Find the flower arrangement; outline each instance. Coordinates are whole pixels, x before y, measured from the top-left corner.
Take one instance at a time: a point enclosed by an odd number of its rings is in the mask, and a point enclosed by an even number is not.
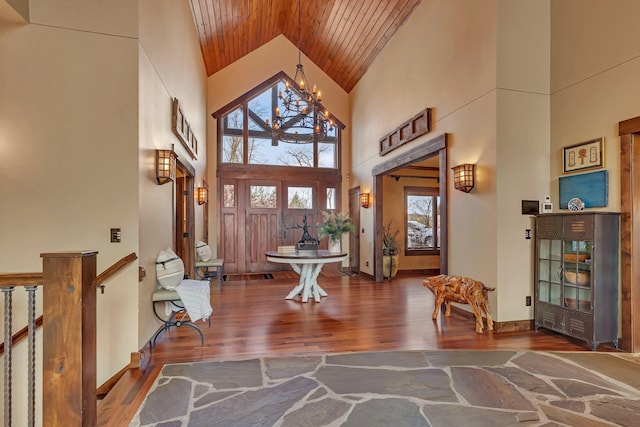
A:
[[[355,231],[355,226],[346,212],[326,212],[322,211],[322,222],[318,223],[319,229],[319,237],[324,237],[328,236],[331,241],[335,242],[340,240],[343,233],[346,233]]]
[[[383,255],[396,255],[398,251],[398,246],[397,237],[399,233],[399,230],[391,231],[392,219],[386,224],[388,225],[383,225]]]

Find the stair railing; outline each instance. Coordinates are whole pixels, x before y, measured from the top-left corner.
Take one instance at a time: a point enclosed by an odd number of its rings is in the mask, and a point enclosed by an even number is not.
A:
[[[1,349],[4,354],[4,403],[3,407],[4,413],[4,426],[11,426],[12,408],[12,366],[13,344],[21,337],[26,336],[28,340],[28,359],[27,368],[28,388],[27,417],[29,426],[35,426],[35,356],[36,302],[36,290],[43,282],[43,273],[20,273],[18,274],[0,274],[0,288],[4,297],[4,341]],[[27,309],[27,324],[26,331],[24,327],[16,337],[12,336],[13,302],[13,293],[16,287],[24,287],[28,294]]]
[[[35,425],[35,360],[36,352],[35,329],[43,324],[43,426],[95,426],[97,421],[96,380],[96,286],[104,290],[104,282],[137,258],[135,253],[129,254],[96,277],[96,251],[84,252],[66,252],[42,254],[43,262],[43,273],[0,274],[0,290],[4,296],[4,343],[0,344],[0,354],[4,353],[4,427],[12,426],[12,356],[15,343],[26,337],[28,341],[28,383],[27,422],[30,427]],[[27,326],[13,336],[13,293],[16,287],[24,287],[28,294],[27,309]],[[36,289],[43,284],[43,315],[36,319]]]

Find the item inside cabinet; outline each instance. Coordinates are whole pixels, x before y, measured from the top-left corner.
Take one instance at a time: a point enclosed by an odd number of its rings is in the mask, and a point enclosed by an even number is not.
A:
[[[581,286],[585,286],[589,285],[590,281],[590,272],[577,269],[568,269],[568,268],[564,270],[564,278],[566,282],[576,285]]]

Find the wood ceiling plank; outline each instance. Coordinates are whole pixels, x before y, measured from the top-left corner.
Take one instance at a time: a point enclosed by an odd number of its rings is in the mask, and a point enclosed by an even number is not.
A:
[[[249,4],[249,0],[243,0],[240,15],[241,13],[242,35],[241,43],[242,47],[242,56],[246,55],[252,51],[254,46],[252,34],[252,27],[256,24],[254,24],[256,17],[253,17],[250,13]]]
[[[202,17],[201,2],[197,0],[190,0],[191,10],[197,35],[198,35],[201,51],[207,72],[209,73],[210,68],[208,63],[209,59],[208,57],[209,55],[208,50],[209,44],[207,43],[208,37],[207,30],[208,22]]]
[[[316,4],[316,15],[310,18],[311,25],[310,26],[313,30],[314,37],[310,39],[307,50],[309,58],[319,58],[322,54],[324,50],[324,47],[321,36],[319,36],[321,29],[325,28],[329,19],[331,18],[331,12],[335,4],[335,0],[330,1],[324,1]]]
[[[226,38],[226,40],[231,39],[231,54],[229,57],[229,63],[235,62],[242,54],[242,41],[243,37],[240,19],[240,13],[239,3],[243,0],[226,0],[227,6],[227,15],[229,19],[230,32],[231,36]]]
[[[300,50],[338,84],[348,92],[355,86],[375,57],[411,13],[421,0],[332,0],[314,1],[304,0],[302,4],[302,29]],[[298,48],[298,0],[190,0],[203,58],[209,76],[282,34]]]
[[[219,1],[214,2],[210,1],[207,1],[207,7],[209,19],[212,30],[213,37],[209,42],[214,60],[215,70],[217,71],[224,67],[225,62],[224,53],[224,31],[222,17],[221,5]]]
[[[347,31],[341,37],[342,43],[339,45],[334,57],[333,78],[337,81],[343,81],[348,77],[346,73],[351,68],[351,64],[360,57],[357,50],[359,47],[358,41],[363,35],[367,34],[372,22],[377,22],[374,18],[375,13],[378,7],[361,7],[355,14],[355,18],[349,28],[346,28]]]
[[[203,19],[207,20],[209,42],[208,43],[208,51],[211,65],[216,71],[223,62],[223,58],[221,56],[221,52],[217,47],[216,41],[222,37],[222,29],[220,24],[217,28],[216,25],[216,17],[214,14],[213,6],[209,0],[200,0],[202,4],[201,8],[203,11]]]
[[[208,24],[205,16],[203,18],[203,12],[201,8],[203,5],[200,0],[190,0],[191,9],[194,23],[200,42],[201,51],[205,65],[208,74],[211,70],[210,65],[210,61],[207,42],[210,36],[207,32]]]
[[[292,0],[287,2],[279,2],[279,22],[281,33],[292,43],[297,46],[298,11],[297,6],[297,1]]]
[[[381,37],[376,37],[372,38],[371,43],[361,51],[366,55],[362,61],[358,61],[358,65],[354,64],[350,79],[343,82],[350,92],[372,63],[376,57],[395,33],[404,23],[411,14],[415,8],[420,2],[420,0],[414,0],[410,1],[400,1],[394,11],[386,21],[388,24],[379,29],[384,32]],[[377,39],[375,45],[371,44]]]
[[[233,38],[231,20],[228,15],[227,5],[225,0],[221,0],[217,2],[219,6],[219,14],[221,25],[220,29],[223,37],[217,39],[218,48],[221,52],[221,56],[223,59],[222,64],[227,64],[231,63],[232,53],[231,55],[232,47],[232,36]]]
[[[347,5],[345,1],[337,1],[334,5],[330,12],[330,16],[322,32],[319,37],[324,48],[321,55],[318,57],[314,58],[314,63],[324,70],[328,70],[332,67],[333,57],[333,46],[337,41],[334,37],[337,32]]]
[[[368,11],[381,8],[380,2],[368,2],[365,7],[365,3],[361,3],[357,13],[352,13],[351,16],[355,16],[355,20],[350,18],[349,23],[344,25],[345,30],[342,31],[338,38],[339,42],[332,51],[332,65],[329,69],[330,75],[334,80],[342,82],[349,76],[346,73],[354,64],[359,56],[354,54],[349,47],[350,42],[352,44],[357,37],[355,32],[359,22],[362,20],[362,15]],[[371,27],[373,21],[368,21],[366,27]],[[347,63],[342,63],[347,60]]]
[[[254,0],[250,11],[252,24],[252,30],[250,35],[251,39],[251,50],[256,49],[268,40],[270,40],[269,27],[274,11],[274,6],[273,1],[269,0],[261,1]]]
[[[348,63],[341,63],[348,68],[342,70],[344,76],[342,82],[351,82],[356,76],[358,81],[362,74],[358,74],[362,68],[372,48],[376,46],[379,40],[384,34],[389,24],[388,21],[393,21],[393,14],[399,12],[394,8],[398,7],[396,0],[387,0],[383,7],[379,6],[374,8],[378,11],[375,17],[375,22],[373,19],[365,32],[363,31],[362,37],[359,41],[358,49],[352,51],[353,56],[348,59]],[[350,90],[354,87],[350,85]],[[401,0],[402,3],[407,1]],[[371,64],[367,64],[366,67]]]

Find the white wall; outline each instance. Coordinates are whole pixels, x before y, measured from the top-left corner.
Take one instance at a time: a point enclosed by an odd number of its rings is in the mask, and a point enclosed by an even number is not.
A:
[[[618,135],[618,122],[640,115],[640,28],[637,21],[640,14],[640,0],[614,0],[606,2],[595,0],[554,0],[551,4],[552,19],[551,70],[551,124],[550,179],[552,199],[555,211],[559,211],[558,179],[562,174],[562,147],[601,137],[605,138],[604,168],[609,171],[609,206],[595,210],[620,211],[620,141]]]
[[[151,294],[157,288],[155,261],[160,250],[170,247],[175,248],[175,191],[173,183],[158,185],[155,178],[155,149],[170,149],[173,144],[180,161],[191,165],[195,170],[195,182],[198,187],[206,177],[207,150],[206,143],[206,74],[188,0],[140,0],[139,91],[140,130],[139,147],[140,241],[140,265],[146,269],[146,277],[139,286],[139,325],[138,348],[142,347],[161,324],[153,315],[151,304]],[[199,152],[196,160],[191,157],[172,131],[172,100],[177,97],[185,115],[199,143]],[[195,223],[196,241],[203,239],[203,208],[196,204],[195,211]]]
[[[353,157],[352,184],[367,189],[372,187],[371,170],[375,165],[394,157],[442,133],[450,133],[449,165],[444,165],[451,180],[450,167],[460,163],[474,163],[478,164],[476,189],[467,195],[457,191],[449,184],[449,265],[451,273],[473,276],[490,284],[496,283],[495,237],[496,219],[495,148],[496,128],[496,2],[455,1],[423,1],[386,46],[351,94]],[[378,153],[378,140],[401,123],[426,107],[434,108],[434,131],[382,157]],[[373,215],[370,209],[362,211],[361,219],[365,232],[361,239],[361,270],[373,275]]]
[[[497,164],[497,239],[498,289],[494,315],[501,321],[533,319],[533,306],[526,307],[526,296],[534,296],[534,284],[535,222],[534,217],[521,214],[521,200],[542,200],[548,195],[550,111],[550,0],[537,1],[523,0],[500,0],[498,4],[497,107],[497,129],[496,142]],[[532,230],[532,240],[525,239],[526,229]]]
[[[91,22],[96,20],[100,2],[87,2],[71,16],[50,11],[64,9],[66,2],[31,1],[31,24],[0,21],[0,189],[0,272],[42,272],[41,252],[94,249],[99,251],[97,269],[100,273],[123,256],[138,251],[138,170],[137,53],[136,26],[129,20],[108,14],[102,17],[99,28],[76,26],[77,21]],[[98,293],[97,323],[98,381],[104,381],[129,362],[129,353],[137,347],[137,332],[129,326],[137,324],[137,270],[134,264],[109,281],[104,295]],[[124,14],[137,17],[137,5],[123,0],[112,4]],[[21,315],[26,308],[22,302],[16,300],[14,325],[19,329],[27,323]],[[122,243],[109,243],[110,227],[121,227],[123,234]],[[23,358],[15,357],[17,373]],[[16,411],[17,418],[27,411]]]
[[[455,1],[423,1],[385,48],[352,93],[353,151],[353,181],[366,188],[370,187],[372,167],[443,132],[450,134],[447,171],[449,175],[449,273],[473,277],[498,290],[489,296],[495,317],[499,322],[532,318],[532,309],[525,307],[525,296],[533,293],[532,241],[524,239],[525,229],[533,227],[530,217],[521,216],[521,199],[540,199],[548,193],[549,75],[549,1],[534,2],[497,0],[491,2]],[[433,132],[384,157],[379,157],[376,140],[427,105],[434,108],[435,127]],[[450,167],[463,163],[476,163],[476,186],[470,194],[453,190]],[[366,232],[362,239],[361,267],[373,258],[372,211],[365,211],[361,218]],[[362,270],[372,274],[372,262]]]
[[[604,136],[604,167],[608,172],[608,206],[588,210],[620,212],[620,139],[618,135],[618,122],[640,116],[640,26],[637,21],[640,14],[640,0],[613,0],[606,2],[594,0],[554,0],[551,4],[551,59],[551,93],[550,182],[550,189],[555,212],[562,212],[559,208],[559,177],[563,176],[562,169],[562,148]]]
[[[42,271],[40,253],[60,250],[95,249],[99,251],[97,271],[101,272],[125,255],[135,251],[147,273],[146,280],[138,284],[137,261],[107,282],[105,295],[98,294],[97,313],[98,386],[130,362],[130,354],[142,348],[159,324],[152,318],[150,294],[155,287],[155,258],[160,250],[173,244],[173,185],[157,186],[153,161],[156,148],[168,148],[175,143],[177,154],[196,169],[196,186],[205,178],[206,150],[206,76],[188,1],[76,1],[32,1],[29,8],[31,23],[26,23],[1,0],[0,53],[3,63],[0,69],[0,189],[2,203],[0,226],[0,272]],[[171,97],[178,97],[197,137],[202,142],[199,159],[190,159],[171,130]],[[203,238],[202,209],[196,208],[196,239]],[[122,243],[109,243],[110,227],[122,228]],[[15,309],[14,325],[26,325],[23,309]],[[138,6],[142,13],[138,29]],[[25,306],[17,298],[16,307]]]

